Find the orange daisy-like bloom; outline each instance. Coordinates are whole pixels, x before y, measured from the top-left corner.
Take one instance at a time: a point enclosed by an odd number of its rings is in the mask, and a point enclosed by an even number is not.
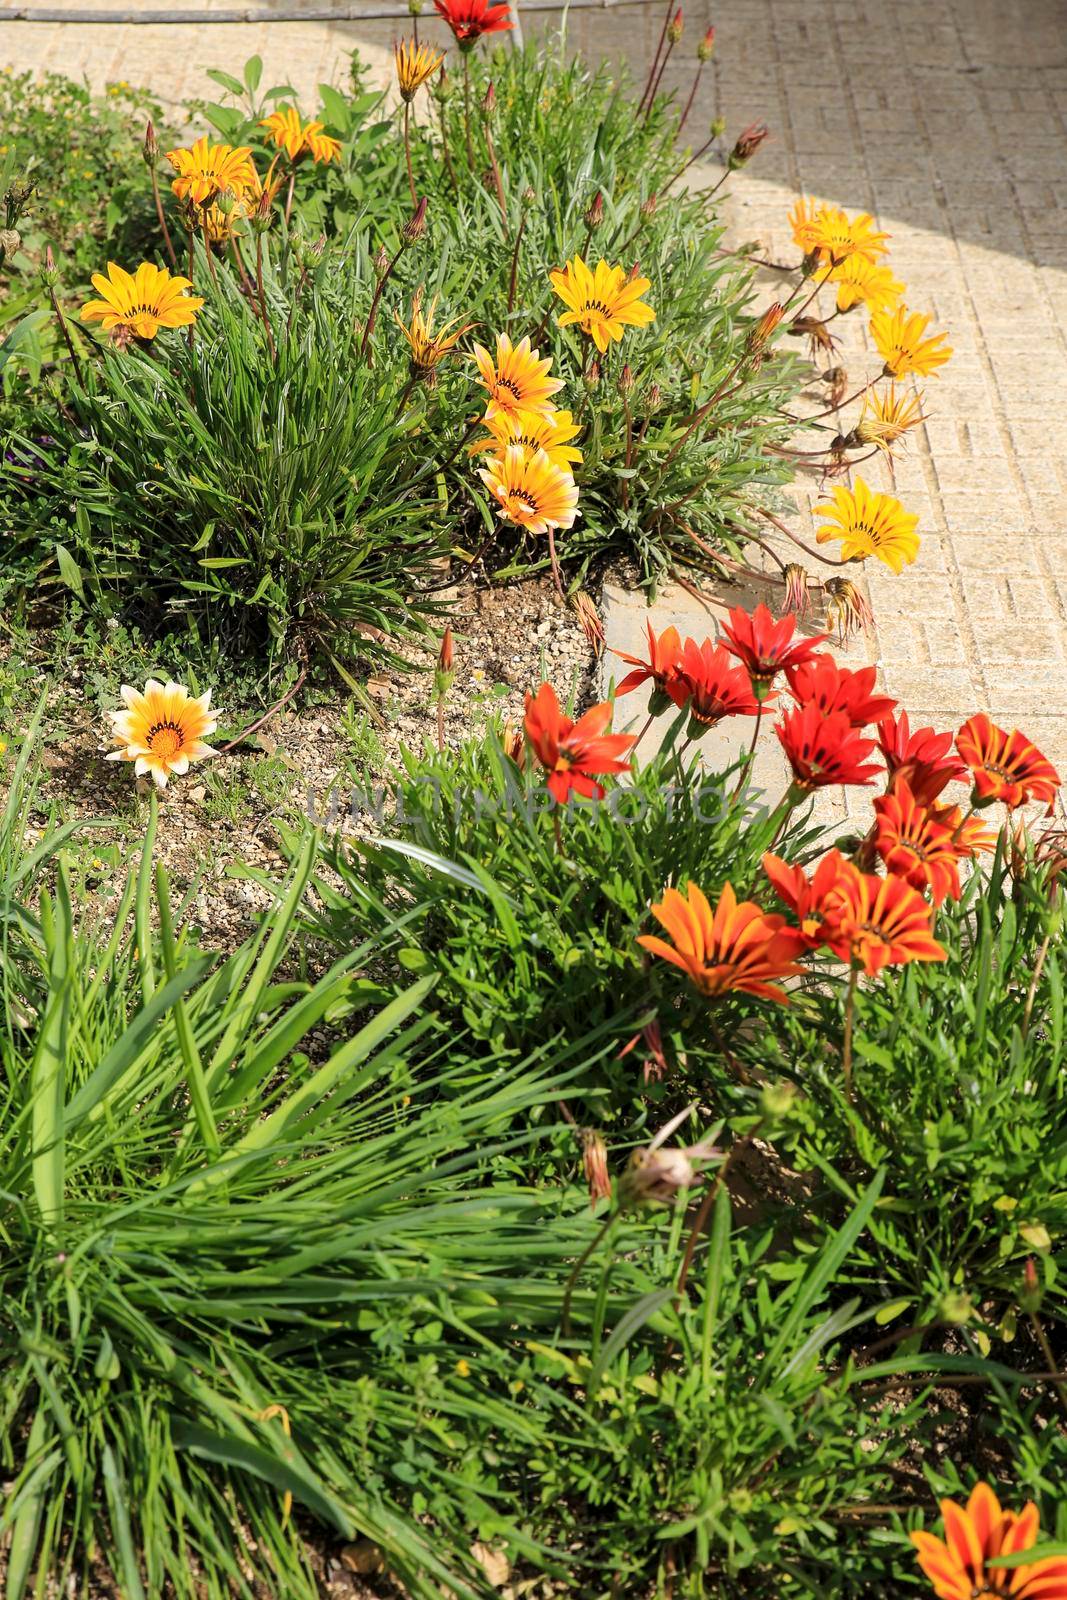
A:
[[[559,805],[565,804],[571,790],[586,798],[603,799],[605,790],[595,777],[630,770],[631,762],[622,758],[636,741],[633,736],[608,734],[613,707],[607,702],[594,706],[575,722],[564,714],[552,686],[544,682],[536,694],[526,695],[524,726],[529,743],[541,765],[548,774],[547,787]]]
[[[863,255],[873,261],[886,252],[889,235],[875,229],[871,214],[862,213],[850,219],[844,211],[834,206],[822,206],[814,215],[809,229],[812,240],[812,250],[817,253],[821,261],[835,265],[857,254]]]
[[[839,485],[832,490],[833,502],[824,502],[814,508],[813,516],[829,519],[816,529],[817,543],[840,540],[843,559],[861,561],[874,555],[897,574],[916,557],[920,542],[915,530],[918,520],[917,515],[905,512],[900,502],[892,496],[871,489],[858,477],[852,489]]]
[[[959,755],[971,771],[973,787],[972,802],[975,806],[984,806],[1000,800],[1011,810],[1033,799],[1048,802],[1050,811],[1061,782],[1056,770],[1031,741],[1016,729],[1009,733],[995,726],[984,713],[969,719],[958,732],[955,743]]]
[[[926,419],[921,409],[923,397],[910,394],[897,395],[895,384],[891,384],[882,392],[868,390],[864,397],[863,409],[855,430],[855,439],[861,443],[874,445],[887,456],[892,455],[892,447],[895,442]]]
[[[872,311],[893,310],[899,303],[906,287],[896,279],[888,265],[862,253],[853,253],[828,269],[823,280],[836,287],[836,309],[843,313],[862,303]]]
[[[88,301],[81,309],[81,320],[85,322],[99,321],[107,333],[122,327],[141,339],[153,339],[161,328],[177,328],[192,324],[204,302],[202,298],[184,293],[191,287],[191,280],[144,261],[132,275],[113,262],[108,262],[108,276],[97,273],[92,275],[92,282],[100,298]]]
[[[437,70],[444,59],[444,54],[425,44],[419,44],[412,40],[403,40],[394,44],[394,61],[400,95],[404,101],[411,101],[419,89]]]
[[[819,234],[815,219],[822,209],[821,203],[813,198],[800,197],[796,202],[788,217],[794,242],[806,256],[812,254],[817,246]]]
[[[825,855],[810,878],[801,867],[792,865],[769,851],[761,858],[764,872],[778,896],[796,916],[808,948],[814,948],[822,942],[822,927],[825,906],[834,887],[845,859],[836,848]]]
[[[949,733],[939,734],[931,726],[911,731],[907,712],[901,712],[897,718],[886,716],[877,725],[878,746],[885,760],[890,782],[898,775],[904,777],[917,801],[922,804],[929,804],[938,797],[950,781],[964,780],[967,776],[968,768],[952,754],[953,736]]]
[[[860,871],[852,862],[842,859],[835,882],[824,903],[821,938],[841,960],[859,963],[870,977],[887,965],[903,965],[913,960],[938,961],[946,959],[946,951],[932,936],[933,909],[916,889],[899,876],[880,877]]]
[[[278,149],[284,151],[292,164],[309,154],[316,163],[327,164],[340,158],[341,145],[337,139],[322,133],[323,122],[314,120],[304,124],[293,106],[283,106],[260,122]]]
[[[679,708],[688,700],[691,689],[684,675],[682,665],[682,643],[677,629],[670,625],[657,637],[650,623],[646,623],[649,651],[647,660],[619,650],[611,651],[636,669],[623,678],[616,688],[616,696],[631,692],[650,679],[653,686],[649,706],[650,713],[659,714],[672,703]]]
[[[577,324],[592,340],[602,355],[611,341],[622,339],[626,326],[645,327],[655,319],[655,312],[639,298],[651,287],[651,280],[640,276],[628,278],[622,266],[610,266],[602,258],[592,272],[580,255],[576,255],[563,269],[549,272],[550,281],[556,293],[570,309],[559,316],[559,326]]]
[[[194,700],[184,685],[149,679],[143,692],[125,685],[119,691],[127,709],[111,713],[113,736],[120,748],[108,753],[106,760],[134,762],[137,777],[150,773],[159,788],[165,788],[170,774],[182,775],[188,771],[190,763],[219,753],[203,741],[217,728],[217,716],[210,709],[211,691]]]
[[[476,441],[470,448],[472,454],[488,452],[500,455],[511,444],[519,445],[530,455],[542,449],[553,464],[565,472],[571,472],[574,465],[582,462],[582,452],[569,443],[580,433],[580,428],[574,424],[569,410],[517,413],[500,412],[485,423],[490,437]]]
[[[779,672],[794,669],[812,658],[828,636],[823,634],[807,640],[793,640],[797,618],[791,613],[777,620],[761,602],[751,614],[739,607],[732,610],[722,630],[724,647],[740,660],[749,675],[754,693],[760,702],[766,699],[774,679]]]
[[[876,347],[884,362],[886,375],[901,378],[911,373],[922,376],[933,373],[950,359],[953,349],[944,343],[948,335],[940,333],[928,338],[923,337],[932,317],[909,312],[904,305],[895,310],[875,312],[871,317],[870,328]]]
[[[985,1564],[994,1558],[1030,1551],[1036,1544],[1040,1521],[1036,1505],[1029,1501],[1019,1513],[1003,1509],[990,1486],[979,1482],[964,1507],[946,1498],[940,1504],[945,1536],[943,1540],[922,1530],[910,1534],[922,1571],[931,1582],[938,1600],[1040,1600],[1067,1600],[1067,1558],[1060,1556],[1037,1557],[1032,1563],[1014,1567],[989,1567]]]
[[[748,673],[742,665],[736,665],[725,645],[716,645],[707,639],[698,645],[691,637],[685,641],[681,661],[681,676],[684,687],[688,692],[687,702],[691,717],[690,734],[696,737],[729,715],[758,715],[760,705],[753,693]]]
[[[438,297],[432,299],[425,313],[422,308],[424,289],[421,285],[413,295],[411,321],[407,325],[394,310],[394,318],[410,347],[411,374],[425,381],[432,378],[439,363],[473,325],[469,323],[456,327],[457,318],[453,318],[435,332],[433,326]]]
[[[930,889],[934,904],[939,906],[947,896],[960,898],[958,862],[972,855],[969,847],[960,848],[951,829],[938,819],[931,809],[917,802],[905,779],[897,778],[890,793],[872,801],[876,817],[874,845],[888,872],[899,876],[918,890]]]
[[[864,763],[875,747],[874,741],[861,738],[845,712],[837,712],[825,717],[815,705],[805,705],[788,713],[774,728],[791,767],[795,787],[805,793],[821,787],[839,784],[865,785],[872,782],[882,769]]]
[[[896,701],[891,697],[873,694],[877,668],[872,666],[854,670],[840,667],[833,657],[824,654],[786,670],[790,689],[799,704],[813,704],[825,715],[844,711],[853,727],[859,728],[886,716],[893,711]]]
[[[499,504],[498,515],[536,534],[546,533],[549,529],[571,527],[577,515],[578,490],[571,475],[554,465],[543,449],[531,454],[520,445],[509,445],[501,457],[493,457],[485,468],[479,468],[479,475]]]
[[[473,347],[473,356],[478,368],[480,382],[488,392],[489,398],[485,415],[486,423],[501,413],[517,417],[524,413],[553,411],[552,396],[563,387],[563,380],[549,377],[551,357],[541,359],[527,335],[514,348],[508,335],[501,333],[497,335],[495,360],[484,347],[476,343]]]
[[[188,199],[202,205],[213,200],[222,190],[230,190],[238,199],[257,182],[250,147],[232,147],[226,144],[210,144],[207,136],[202,136],[189,148],[179,148],[166,153],[166,157],[179,175],[172,182],[172,190],[179,199]]]
[[[714,913],[702,890],[691,881],[684,896],[673,888],[665,889],[662,901],[651,906],[652,914],[671,938],[672,944],[655,935],[642,935],[636,940],[644,949],[684,970],[697,990],[709,999],[731,991],[742,991],[787,1004],[789,998],[774,982],[802,971],[796,960],[805,943],[796,930],[789,929],[780,915],[763,912],[754,902],[738,902],[731,884],[725,885]]]
[[[961,807],[934,803],[929,807],[932,818],[952,834],[956,848],[961,857],[970,857],[982,852],[991,853],[996,849],[997,833],[983,823],[980,817],[970,814],[965,816]]]

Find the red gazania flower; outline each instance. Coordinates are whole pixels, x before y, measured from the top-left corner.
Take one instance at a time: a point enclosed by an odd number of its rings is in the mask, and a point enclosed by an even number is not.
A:
[[[700,993],[710,999],[731,991],[742,991],[787,1004],[789,998],[773,981],[801,972],[794,958],[805,948],[803,938],[778,915],[765,913],[754,902],[738,902],[731,885],[726,883],[714,912],[700,887],[690,881],[685,896],[672,888],[665,889],[662,901],[651,906],[652,913],[674,943],[668,943],[656,935],[642,935],[636,940],[643,948],[684,970]]]
[[[932,936],[933,909],[916,889],[899,876],[880,877],[860,871],[852,862],[842,859],[838,876],[824,903],[821,932],[823,941],[843,961],[859,963],[870,977],[887,965],[903,965],[913,960],[938,961],[946,959],[946,951]]]
[[[839,711],[847,714],[853,727],[859,728],[883,718],[893,711],[896,701],[891,697],[873,694],[877,668],[872,666],[854,670],[842,667],[829,655],[819,655],[803,663],[787,668],[787,677],[790,689],[799,704],[815,704],[825,716]]]
[[[986,826],[978,816],[971,814],[964,816],[960,807],[934,803],[929,808],[935,821],[952,832],[957,850],[961,856],[973,856],[980,852],[992,853],[996,849],[997,833]]]
[[[946,1499],[940,1503],[945,1535],[943,1540],[922,1530],[910,1534],[922,1571],[931,1582],[938,1600],[974,1600],[975,1596],[1016,1600],[1067,1600],[1067,1558],[1054,1556],[1041,1557],[1038,1548],[1034,1562],[1015,1567],[985,1567],[992,1558],[1026,1552],[1035,1546],[1039,1525],[1038,1509],[1031,1501],[1018,1513],[1003,1509],[989,1485],[980,1482],[973,1490],[965,1507]]]
[[[536,695],[526,695],[524,728],[537,759],[548,774],[547,785],[558,804],[565,804],[571,790],[584,797],[602,799],[605,793],[603,786],[593,780],[595,776],[629,770],[630,762],[621,758],[635,743],[634,736],[605,734],[612,716],[612,706],[607,702],[594,706],[575,722],[564,714],[552,686],[544,682]]]
[[[1011,810],[1031,799],[1049,802],[1049,812],[1061,781],[1057,772],[1032,742],[1017,730],[1007,733],[993,724],[988,716],[980,714],[969,719],[956,735],[956,749],[971,772],[973,784],[972,803],[979,807],[1000,800]]]
[[[626,694],[651,679],[653,687],[649,705],[650,712],[658,716],[671,703],[680,708],[685,704],[690,692],[682,674],[682,644],[677,629],[670,625],[657,637],[650,623],[646,623],[650,651],[646,660],[619,650],[611,651],[622,660],[634,666],[636,670],[627,674],[617,686],[616,695]]]
[[[889,794],[874,799],[873,805],[876,817],[874,847],[889,873],[899,876],[919,891],[929,888],[935,905],[939,906],[948,895],[957,900],[961,895],[958,863],[972,854],[970,847],[958,840],[932,809],[918,803],[905,779],[898,776]]]
[[[812,657],[828,635],[820,635],[810,640],[801,640],[791,643],[797,619],[792,613],[776,620],[767,607],[760,603],[751,614],[738,607],[732,610],[722,630],[726,649],[739,658],[752,680],[753,691],[761,701],[765,698],[776,675],[781,671],[797,667]]]
[[[708,640],[698,645],[692,638],[687,638],[682,652],[680,678],[687,695],[693,733],[710,727],[729,715],[757,715],[760,709],[748,675],[743,667],[734,665],[727,649]],[[699,725],[695,731],[692,723]]]
[[[504,3],[492,4],[487,0],[434,0],[435,9],[450,27],[461,50],[470,49],[483,34],[511,29],[514,25],[510,15],[509,5]]]
[[[845,859],[837,849],[828,852],[819,863],[814,874],[809,878],[803,868],[790,864],[770,851],[763,855],[762,864],[765,874],[779,897],[798,918],[801,933],[810,949],[823,942],[821,931],[825,909]]]
[[[786,714],[775,730],[791,767],[795,787],[805,792],[835,784],[869,784],[882,771],[877,766],[863,764],[875,747],[874,741],[861,738],[844,711],[824,716],[815,704],[797,708]]]
[[[898,775],[906,779],[917,801],[927,805],[937,798],[950,781],[962,780],[967,777],[967,768],[952,753],[953,736],[949,733],[939,734],[930,726],[911,732],[907,712],[901,712],[897,718],[886,716],[877,725],[878,746],[885,759],[890,782]]]

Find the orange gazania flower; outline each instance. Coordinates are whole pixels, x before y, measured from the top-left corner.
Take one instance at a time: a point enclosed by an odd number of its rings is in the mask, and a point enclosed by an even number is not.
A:
[[[844,711],[824,716],[815,705],[805,705],[787,713],[774,728],[792,769],[794,787],[805,793],[821,787],[837,784],[870,784],[881,769],[864,763],[875,747],[874,741],[862,738]]]
[[[203,741],[217,728],[217,715],[210,710],[211,690],[195,700],[184,685],[172,682],[164,684],[150,678],[142,692],[124,684],[120,691],[126,710],[110,713],[114,739],[120,747],[106,755],[106,760],[134,762],[137,777],[150,773],[159,788],[165,788],[170,774],[184,775],[191,762],[219,753]]]
[[[100,298],[88,301],[81,309],[81,320],[85,322],[99,321],[108,333],[127,328],[136,338],[153,339],[161,328],[178,328],[192,324],[204,302],[202,298],[184,293],[192,286],[190,279],[143,261],[132,275],[113,262],[108,262],[108,275],[92,274],[92,283]]]
[[[543,683],[535,695],[526,695],[524,724],[526,735],[537,759],[548,774],[547,786],[558,804],[565,804],[571,791],[587,798],[603,799],[605,788],[595,781],[595,777],[630,770],[631,761],[621,759],[636,741],[634,736],[607,734],[613,707],[607,702],[594,706],[575,722],[564,714],[551,684]]]
[[[1060,781],[1056,770],[1031,741],[1016,729],[1008,733],[994,725],[988,716],[981,714],[969,719],[958,732],[955,743],[958,753],[971,772],[973,784],[972,804],[982,806],[1000,800],[1011,810],[1031,799],[1048,802],[1050,812]]]
[[[1028,1551],[1035,1546],[1040,1523],[1036,1505],[1029,1501],[1019,1513],[1002,1509],[996,1495],[986,1483],[977,1484],[964,1507],[948,1499],[940,1503],[945,1535],[943,1540],[922,1530],[910,1534],[922,1571],[931,1582],[938,1600],[994,1600],[1010,1596],[1012,1600],[1067,1600],[1067,1557],[1041,1557],[1038,1548],[1034,1562],[1015,1567],[998,1568],[985,1566],[993,1558]]]
[[[643,948],[684,970],[700,994],[712,999],[730,991],[742,991],[787,1004],[789,998],[773,981],[800,973],[795,957],[805,948],[801,935],[786,926],[783,917],[762,911],[753,901],[738,902],[731,884],[726,883],[714,913],[702,890],[691,881],[684,896],[673,888],[665,889],[662,901],[651,906],[652,914],[674,942],[670,943],[655,935],[642,935],[636,940]]]
[[[432,379],[440,362],[473,325],[469,323],[456,327],[457,318],[452,318],[435,331],[433,327],[438,297],[433,298],[424,313],[423,308],[424,286],[420,285],[413,296],[410,324],[405,324],[395,310],[394,319],[410,346],[410,368],[412,375],[424,380]]]
[[[491,4],[488,0],[434,0],[435,8],[451,29],[461,51],[470,50],[483,34],[511,29],[514,25],[511,19],[509,5],[502,3]]]
[[[810,879],[802,867],[792,865],[769,851],[761,858],[764,872],[778,896],[797,917],[801,933],[810,949],[822,943],[821,930],[825,907],[839,875],[844,858],[838,850],[833,849],[824,856]]]
[[[341,145],[337,139],[322,133],[324,125],[321,121],[310,121],[304,125],[295,107],[283,106],[260,122],[260,126],[266,128],[270,137],[279,150],[284,150],[291,164],[310,154],[316,163],[327,164],[340,158]]]
[[[759,701],[765,700],[775,677],[779,672],[795,668],[812,658],[828,635],[822,634],[811,639],[792,642],[797,618],[791,613],[776,620],[767,607],[760,603],[751,614],[739,607],[732,610],[722,630],[724,647],[741,661],[749,675],[754,693]]]
[[[895,279],[891,270],[884,262],[874,260],[866,254],[854,253],[830,268],[823,279],[836,288],[836,307],[839,312],[848,311],[861,302],[873,311],[894,309],[903,295],[905,286]]]
[[[543,412],[512,413],[500,412],[485,422],[490,437],[475,441],[470,448],[470,454],[490,452],[500,454],[511,444],[520,445],[529,455],[542,448],[553,464],[568,473],[583,460],[582,453],[570,443],[582,431],[573,422],[570,410],[547,410]]]
[[[577,515],[578,489],[571,474],[555,466],[544,449],[531,453],[519,445],[509,445],[501,457],[492,457],[487,466],[479,469],[479,475],[499,504],[498,516],[526,528],[533,534],[545,533],[551,529],[571,527]]]
[[[650,679],[653,686],[648,710],[658,715],[672,703],[679,708],[685,704],[691,692],[682,670],[682,644],[677,628],[669,626],[657,637],[650,623],[646,623],[649,647],[647,660],[619,650],[611,651],[636,669],[624,677],[615,690],[617,696],[631,692]]]
[[[806,256],[814,252],[818,241],[818,230],[814,221],[822,208],[820,202],[812,198],[799,197],[788,217],[794,242]]]
[[[735,664],[727,648],[706,639],[699,645],[691,637],[685,641],[681,661],[681,679],[688,694],[687,703],[691,714],[690,734],[697,736],[726,717],[734,715],[758,715],[760,707],[745,668]]]
[[[404,101],[411,101],[421,86],[433,75],[444,60],[444,54],[425,44],[419,44],[412,40],[403,40],[394,43],[394,61],[400,95]]]
[[[207,136],[202,136],[189,148],[179,148],[166,153],[166,157],[179,175],[172,182],[173,193],[180,199],[187,198],[198,204],[210,203],[222,190],[230,190],[238,199],[257,182],[249,146],[232,147],[226,144],[210,144]]]
[[[945,344],[946,334],[940,333],[927,338],[923,337],[931,320],[931,316],[908,312],[905,305],[896,310],[874,312],[870,321],[871,335],[884,362],[886,375],[900,378],[912,373],[922,376],[934,372],[951,358],[952,349]]]
[[[952,754],[953,736],[949,733],[939,734],[931,726],[911,731],[907,712],[901,712],[897,718],[887,716],[878,721],[877,732],[879,748],[885,760],[890,782],[898,775],[904,777],[917,801],[922,804],[929,804],[939,796],[949,782],[967,778],[967,767]]]
[[[892,446],[910,430],[925,421],[926,417],[922,410],[922,396],[910,394],[897,395],[895,384],[891,383],[885,391],[868,391],[864,398],[862,413],[854,431],[855,437],[860,443],[874,445],[888,457],[892,456]]]
[[[853,727],[859,728],[886,716],[893,711],[897,701],[891,697],[873,694],[877,668],[872,666],[854,670],[840,667],[831,655],[822,654],[787,670],[789,687],[797,702],[803,705],[813,704],[825,715],[844,711]]]
[[[918,890],[930,889],[934,904],[939,906],[947,896],[960,899],[958,861],[970,857],[972,849],[954,838],[953,831],[938,818],[932,809],[918,803],[904,778],[897,778],[889,794],[877,798],[872,802],[876,817],[874,847],[889,873],[899,876]]]
[[[861,965],[869,977],[888,965],[903,965],[913,960],[938,961],[946,959],[946,951],[932,936],[933,910],[921,894],[899,876],[882,877],[862,872],[852,862],[842,859],[834,885],[825,899],[820,934],[823,942],[842,960]]]
[[[563,385],[563,380],[548,377],[552,357],[541,359],[527,335],[514,348],[508,335],[501,333],[497,335],[495,360],[484,347],[476,343],[473,347],[473,356],[478,368],[479,380],[489,393],[485,417],[487,422],[502,412],[514,416],[530,412],[548,412],[553,410],[552,397]]]
[[[864,212],[851,219],[840,207],[822,206],[815,212],[808,231],[812,240],[811,248],[823,262],[835,265],[857,254],[863,255],[872,261],[886,253],[888,234],[876,230],[871,215]]]
[[[842,559],[862,561],[873,555],[898,575],[904,565],[914,562],[921,542],[915,531],[918,515],[907,512],[895,497],[870,489],[859,476],[851,489],[838,484],[832,491],[832,501],[821,503],[813,509],[813,517],[827,519],[816,528],[816,539],[819,544],[840,539]]]
[[[558,318],[560,327],[575,324],[591,338],[602,355],[606,352],[611,341],[622,339],[626,326],[645,327],[655,319],[655,312],[640,298],[651,286],[651,280],[640,276],[629,277],[620,265],[611,266],[602,258],[592,271],[582,257],[576,255],[563,269],[550,271],[549,278],[554,290],[569,308]]]

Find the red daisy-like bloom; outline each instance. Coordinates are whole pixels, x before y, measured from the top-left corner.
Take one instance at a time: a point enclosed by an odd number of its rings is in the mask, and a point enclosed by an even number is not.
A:
[[[877,669],[873,666],[854,670],[840,667],[831,655],[819,655],[805,662],[786,669],[791,692],[799,704],[815,704],[825,716],[839,711],[847,714],[852,725],[858,728],[877,721],[893,711],[897,701],[890,697],[873,693]]]
[[[675,627],[669,626],[657,637],[649,622],[647,626],[649,652],[647,661],[618,649],[611,652],[637,669],[627,674],[617,686],[616,696],[633,691],[651,678],[653,687],[649,705],[650,712],[659,715],[671,703],[680,708],[688,699],[690,691],[682,672],[682,646],[679,634]]]
[[[1057,772],[1036,746],[1017,730],[1008,733],[994,725],[984,713],[968,719],[956,736],[956,749],[971,772],[973,785],[972,804],[983,807],[999,799],[1011,810],[1032,799],[1048,802],[1050,812],[1060,781]]]
[[[967,777],[967,768],[952,753],[953,736],[949,733],[939,734],[930,726],[911,732],[907,712],[901,712],[897,718],[886,716],[877,725],[878,746],[885,759],[890,782],[898,775],[906,779],[916,800],[927,805],[937,798],[950,781],[962,780]]]
[[[791,613],[777,620],[762,602],[751,614],[738,607],[732,610],[722,630],[726,649],[739,658],[749,675],[754,692],[759,700],[764,700],[776,675],[781,671],[797,667],[812,657],[828,635],[820,635],[810,640],[801,640],[791,643],[796,625],[796,617]]]
[[[743,667],[734,665],[727,649],[707,639],[698,645],[692,638],[687,638],[682,652],[680,675],[682,684],[688,695],[688,705],[693,723],[698,725],[694,732],[711,727],[728,715],[757,715],[760,709],[748,675]]]
[[[435,9],[450,27],[461,50],[470,49],[483,34],[511,29],[514,25],[508,3],[491,4],[488,0],[434,0]]]
[[[652,913],[670,937],[672,944],[655,935],[640,935],[636,941],[649,952],[683,969],[700,993],[711,999],[729,991],[743,991],[788,1004],[788,997],[771,981],[796,974],[802,970],[794,961],[805,945],[797,931],[787,928],[782,917],[764,912],[754,902],[738,902],[731,884],[726,883],[714,912],[700,888],[690,881],[684,896],[673,888],[665,889],[662,901],[651,906]]]
[[[774,728],[791,767],[795,787],[805,792],[835,784],[868,785],[882,771],[879,767],[863,764],[875,747],[874,741],[861,738],[844,711],[824,716],[816,705],[808,704],[788,712]]]
[[[842,859],[836,881],[824,902],[821,938],[841,960],[859,963],[870,977],[887,965],[903,965],[913,960],[938,961],[946,959],[946,951],[932,936],[933,909],[919,892],[899,876],[882,877],[862,872],[852,862]]]
[[[605,792],[603,786],[595,781],[595,776],[630,770],[631,762],[620,759],[635,743],[634,736],[605,734],[612,716],[612,705],[607,702],[594,706],[575,722],[564,714],[552,686],[544,682],[536,695],[526,695],[524,728],[537,759],[548,774],[547,785],[558,804],[565,804],[571,790],[586,798],[603,799]]]
[[[933,810],[917,802],[906,780],[898,776],[890,793],[872,801],[876,817],[874,847],[889,873],[899,876],[919,891],[929,888],[935,905],[939,906],[948,895],[957,900],[961,895],[958,863],[972,854],[971,847],[954,838],[953,831],[941,821]]]
[[[791,864],[771,852],[764,853],[762,864],[765,874],[779,897],[795,915],[808,948],[814,948],[823,942],[821,931],[825,907],[839,875],[844,858],[837,849],[828,852],[819,863],[814,874],[809,878],[803,868]]]

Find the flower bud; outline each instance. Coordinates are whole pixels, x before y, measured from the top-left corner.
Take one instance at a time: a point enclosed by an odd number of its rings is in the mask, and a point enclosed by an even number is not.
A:
[[[938,1319],[942,1323],[955,1326],[965,1325],[971,1318],[974,1312],[974,1306],[970,1296],[961,1290],[952,1290],[947,1292],[940,1298],[937,1309]]]
[[[584,385],[587,391],[592,392],[599,386],[601,379],[601,370],[598,362],[594,359],[590,364],[584,376]]]
[[[1043,1296],[1043,1291],[1033,1257],[1028,1257],[1024,1264],[1022,1285],[1018,1297],[1020,1309],[1031,1315],[1036,1314],[1040,1308]]]
[[[426,220],[427,200],[424,196],[419,201],[415,210],[401,232],[403,237],[408,244],[416,243],[424,237],[426,230]]]
[[[481,103],[481,109],[484,116],[490,117],[494,114],[496,107],[496,100],[494,87],[491,79]]]
[[[232,190],[225,189],[218,192],[214,202],[223,217],[229,217],[232,213],[236,204],[236,197]]]
[[[150,168],[154,168],[157,162],[159,149],[152,120],[149,119],[146,126],[142,150],[143,159]]]
[[[798,1098],[799,1092],[795,1084],[787,1080],[779,1080],[764,1086],[761,1092],[759,1102],[761,1121],[773,1128],[790,1120]]]
[[[721,138],[725,131],[726,127],[726,120],[721,116],[717,116],[712,121],[709,128],[709,132],[711,140]]]
[[[525,205],[530,206],[536,204],[537,196],[532,187],[527,186],[522,193],[522,200]]]
[[[646,408],[651,415],[659,409],[662,402],[662,391],[660,385],[654,381],[649,384],[645,397]]]
[[[763,314],[750,331],[747,343],[749,357],[761,356],[768,340],[783,318],[784,308],[780,303],[774,302]]]
[[[640,205],[640,214],[643,219],[647,221],[651,220],[655,217],[658,207],[658,195],[654,192]]]
[[[630,269],[628,281],[633,282],[640,274],[640,263],[636,260]]]
[[[715,27],[710,25],[697,48],[697,59],[702,65],[713,58],[715,42]]]
[[[739,136],[728,158],[728,167],[733,171],[746,164],[769,136],[769,129],[765,123],[754,123],[745,128]]]
[[[2,228],[0,232],[0,255],[11,257],[21,248],[22,238],[17,229],[11,228]]]
[[[248,220],[253,231],[258,234],[265,234],[269,229],[273,219],[273,198],[270,190],[264,190]]]
[[[602,1136],[594,1130],[586,1128],[580,1131],[583,1150],[583,1169],[589,1193],[591,1209],[595,1210],[598,1201],[603,1198],[611,1199],[612,1186],[607,1164],[607,1150]]]
[[[604,209],[602,193],[598,189],[593,200],[584,214],[584,220],[588,229],[593,232],[602,225],[604,218]]]
[[[677,44],[681,39],[683,32],[683,9],[679,7],[667,28],[667,37],[672,45]]]
[[[44,265],[41,271],[42,280],[48,288],[53,288],[59,283],[59,273],[56,267],[52,250],[50,245],[46,247]]]
[[[453,671],[454,657],[453,636],[451,626],[447,624],[442,640],[439,652],[438,663],[439,670],[443,672],[449,672]]]
[[[384,247],[380,245],[373,259],[373,266],[376,278],[380,280],[384,278],[390,266],[390,258]]]
[[[629,363],[625,363],[619,375],[618,384],[620,393],[627,398],[633,393],[635,386],[635,379]]]
[[[420,16],[424,9],[423,0],[407,0],[409,14],[414,17]]]
[[[440,104],[444,104],[450,97],[452,90],[452,82],[448,75],[443,64],[431,84],[431,93]]]

